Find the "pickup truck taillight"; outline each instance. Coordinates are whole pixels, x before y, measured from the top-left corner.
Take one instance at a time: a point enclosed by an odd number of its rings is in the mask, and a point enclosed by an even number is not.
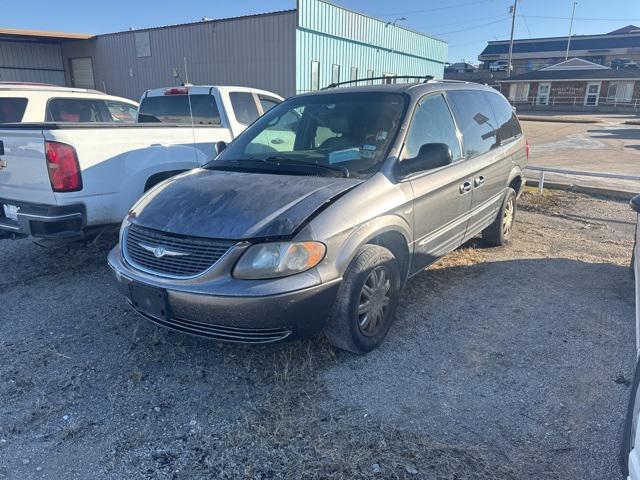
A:
[[[526,157],[527,161],[529,161],[530,153],[531,148],[529,143],[528,140],[525,140],[525,149]]]
[[[70,192],[82,190],[82,179],[78,160],[76,152],[73,146],[59,142],[49,141],[45,141],[45,151],[49,177],[54,192]]]

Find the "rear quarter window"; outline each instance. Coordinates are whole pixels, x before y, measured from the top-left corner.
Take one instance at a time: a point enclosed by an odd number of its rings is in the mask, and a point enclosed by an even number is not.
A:
[[[27,98],[5,97],[0,99],[0,123],[16,123],[22,121],[28,102]]]
[[[496,124],[498,139],[501,143],[506,143],[522,135],[522,130],[516,115],[510,103],[501,95],[497,93],[487,92],[485,94],[496,118]]]
[[[489,102],[486,98],[484,92],[479,90],[455,90],[446,92],[459,128],[462,133],[466,158],[471,158],[486,153],[498,145],[497,131],[495,118]]]
[[[111,101],[106,101],[105,103],[113,122],[122,123],[135,123],[137,116],[137,108],[134,106],[126,103]]]

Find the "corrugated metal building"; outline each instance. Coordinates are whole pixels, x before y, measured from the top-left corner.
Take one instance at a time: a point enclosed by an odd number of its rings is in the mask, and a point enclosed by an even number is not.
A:
[[[442,77],[447,55],[447,46],[445,42],[399,26],[319,0],[298,0],[294,10],[175,25],[98,35],[87,39],[63,42],[61,53],[66,85],[93,88],[137,100],[145,90],[177,84],[172,72],[176,69],[183,80],[196,84],[242,85],[262,88],[286,96],[323,87],[333,82],[384,75],[431,75]]]
[[[87,39],[92,35],[61,33],[63,32],[48,32],[0,28],[0,81],[22,81],[65,85],[65,70],[62,52],[62,43],[74,39]]]

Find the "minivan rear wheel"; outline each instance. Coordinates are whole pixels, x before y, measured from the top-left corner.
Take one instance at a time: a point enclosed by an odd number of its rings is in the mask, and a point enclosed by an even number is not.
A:
[[[495,246],[503,246],[510,241],[515,222],[516,210],[516,194],[515,190],[511,188],[507,188],[503,203],[494,222],[482,232],[483,239],[488,245]]]
[[[358,252],[347,269],[324,334],[332,344],[341,349],[361,354],[372,350],[382,343],[393,321],[398,301],[400,286],[400,268],[394,255],[386,248],[376,245],[365,245]]]

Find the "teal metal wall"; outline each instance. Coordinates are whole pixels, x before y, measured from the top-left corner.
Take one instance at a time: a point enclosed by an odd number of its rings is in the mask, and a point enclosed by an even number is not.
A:
[[[298,0],[298,21],[296,31],[296,91],[300,93],[311,90],[311,63],[315,61],[319,62],[319,83],[320,89],[332,82],[332,64],[340,64],[340,81],[349,80],[351,67],[358,67],[358,78],[365,78],[368,70],[374,70],[374,76],[381,76],[385,73],[392,73],[398,75],[432,75],[442,79],[448,51],[446,42],[337,6],[321,0]]]

